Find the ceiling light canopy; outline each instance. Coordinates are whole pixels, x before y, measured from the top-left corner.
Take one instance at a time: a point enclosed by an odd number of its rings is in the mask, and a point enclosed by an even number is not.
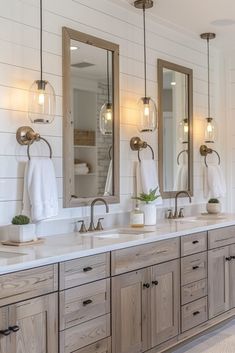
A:
[[[55,112],[55,103],[56,103],[54,90],[51,84],[47,81],[43,79],[43,62],[42,39],[42,0],[40,0],[40,79],[34,81],[29,90],[28,109],[28,114],[29,118],[32,123],[50,123],[54,120]]]
[[[144,96],[139,99],[138,105],[139,113],[138,130],[141,132],[152,132],[156,130],[157,126],[157,108],[155,103],[152,98],[147,95],[147,83],[146,74],[147,70],[146,53],[146,25],[145,10],[153,7],[153,0],[136,0],[133,5],[138,9],[143,10],[143,21],[144,43]]]
[[[203,39],[207,41],[207,59],[208,79],[208,115],[206,119],[205,130],[205,142],[208,143],[214,143],[215,141],[216,133],[216,129],[214,120],[211,115],[211,111],[210,92],[210,48],[209,41],[215,38],[217,34],[213,33],[203,33],[199,36]]]

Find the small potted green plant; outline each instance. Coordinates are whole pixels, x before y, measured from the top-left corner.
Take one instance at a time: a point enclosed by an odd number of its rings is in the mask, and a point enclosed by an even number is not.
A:
[[[156,189],[151,189],[150,188],[149,193],[140,193],[139,196],[135,197],[132,198],[138,200],[142,203],[141,208],[144,213],[145,225],[155,225],[156,223],[157,216],[156,213],[156,206],[154,203],[154,201],[158,199],[160,196],[160,194],[157,194],[158,187],[154,188]]]
[[[216,198],[212,198],[210,199],[209,199],[207,204],[206,207],[208,213],[211,214],[217,214],[221,212],[221,206],[220,201]]]
[[[23,215],[16,215],[12,220],[12,225],[10,226],[9,233],[9,240],[13,242],[24,242],[31,241],[35,239],[35,224],[30,223],[30,219],[27,216]]]

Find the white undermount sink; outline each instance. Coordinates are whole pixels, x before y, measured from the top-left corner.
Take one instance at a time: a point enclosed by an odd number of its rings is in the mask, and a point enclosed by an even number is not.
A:
[[[152,231],[125,229],[112,229],[114,230],[101,231],[89,233],[85,233],[81,235],[86,236],[92,236],[96,238],[105,239],[118,239],[121,237],[139,236],[143,235],[147,233],[151,233]]]
[[[23,256],[27,254],[14,252],[0,250],[0,259],[8,259],[20,256]]]

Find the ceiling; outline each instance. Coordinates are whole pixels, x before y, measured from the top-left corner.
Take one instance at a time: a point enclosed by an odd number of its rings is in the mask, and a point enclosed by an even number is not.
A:
[[[180,31],[187,32],[192,35],[197,36],[203,32],[214,32],[218,35],[213,45],[225,51],[235,50],[235,0],[154,0],[154,7],[148,12],[151,13],[151,17],[156,19],[160,22]],[[118,5],[137,12],[139,11],[132,6],[134,0],[108,0]]]

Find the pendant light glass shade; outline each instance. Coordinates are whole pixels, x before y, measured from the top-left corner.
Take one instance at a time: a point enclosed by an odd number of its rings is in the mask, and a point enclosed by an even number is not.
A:
[[[179,132],[178,130],[179,136],[179,142],[184,144],[188,143],[189,134],[189,130],[188,119],[184,118],[186,119],[182,119],[179,124]]]
[[[207,56],[208,76],[208,116],[205,121],[205,143],[214,143],[216,138],[216,128],[214,119],[211,116],[210,97],[210,47],[209,42],[210,40],[215,38],[216,37],[215,33],[202,33],[200,36],[202,39],[207,40]]]
[[[32,123],[46,123],[44,124],[50,123],[54,120],[55,112],[55,104],[56,102],[55,97],[55,93],[53,88],[49,82],[45,81],[35,80],[29,90],[28,116]]]
[[[138,107],[139,113],[137,125],[139,132],[154,132],[157,128],[157,108],[155,103],[152,98],[147,96],[147,83],[146,74],[147,70],[146,53],[146,29],[145,10],[153,7],[153,0],[137,0],[133,3],[135,7],[143,10],[143,21],[144,43],[144,97],[141,97],[138,102]]]
[[[43,58],[42,57],[42,0],[40,0],[40,79],[33,82],[29,90],[28,101],[28,114],[29,120],[33,123],[43,123],[45,124],[50,123],[54,120],[55,114],[56,99],[54,90],[51,84],[47,81],[43,80],[42,75],[43,77],[42,62]]]
[[[214,143],[216,139],[216,128],[214,119],[210,118],[206,118],[205,125],[205,143]]]
[[[156,130],[157,126],[157,110],[155,102],[149,97],[141,97],[138,103],[139,117],[137,127],[139,132],[152,132]]]
[[[111,103],[105,103],[102,107],[100,113],[99,121],[100,125],[100,130],[103,135],[112,135],[112,129],[113,121],[112,117],[113,115],[112,111],[112,107]]]
[[[107,49],[107,56],[106,67],[107,73],[106,77],[107,81],[107,102],[103,104],[101,108],[99,118],[99,122],[100,132],[104,135],[112,135],[113,125],[113,110],[110,97],[110,91],[109,72],[109,52]]]

